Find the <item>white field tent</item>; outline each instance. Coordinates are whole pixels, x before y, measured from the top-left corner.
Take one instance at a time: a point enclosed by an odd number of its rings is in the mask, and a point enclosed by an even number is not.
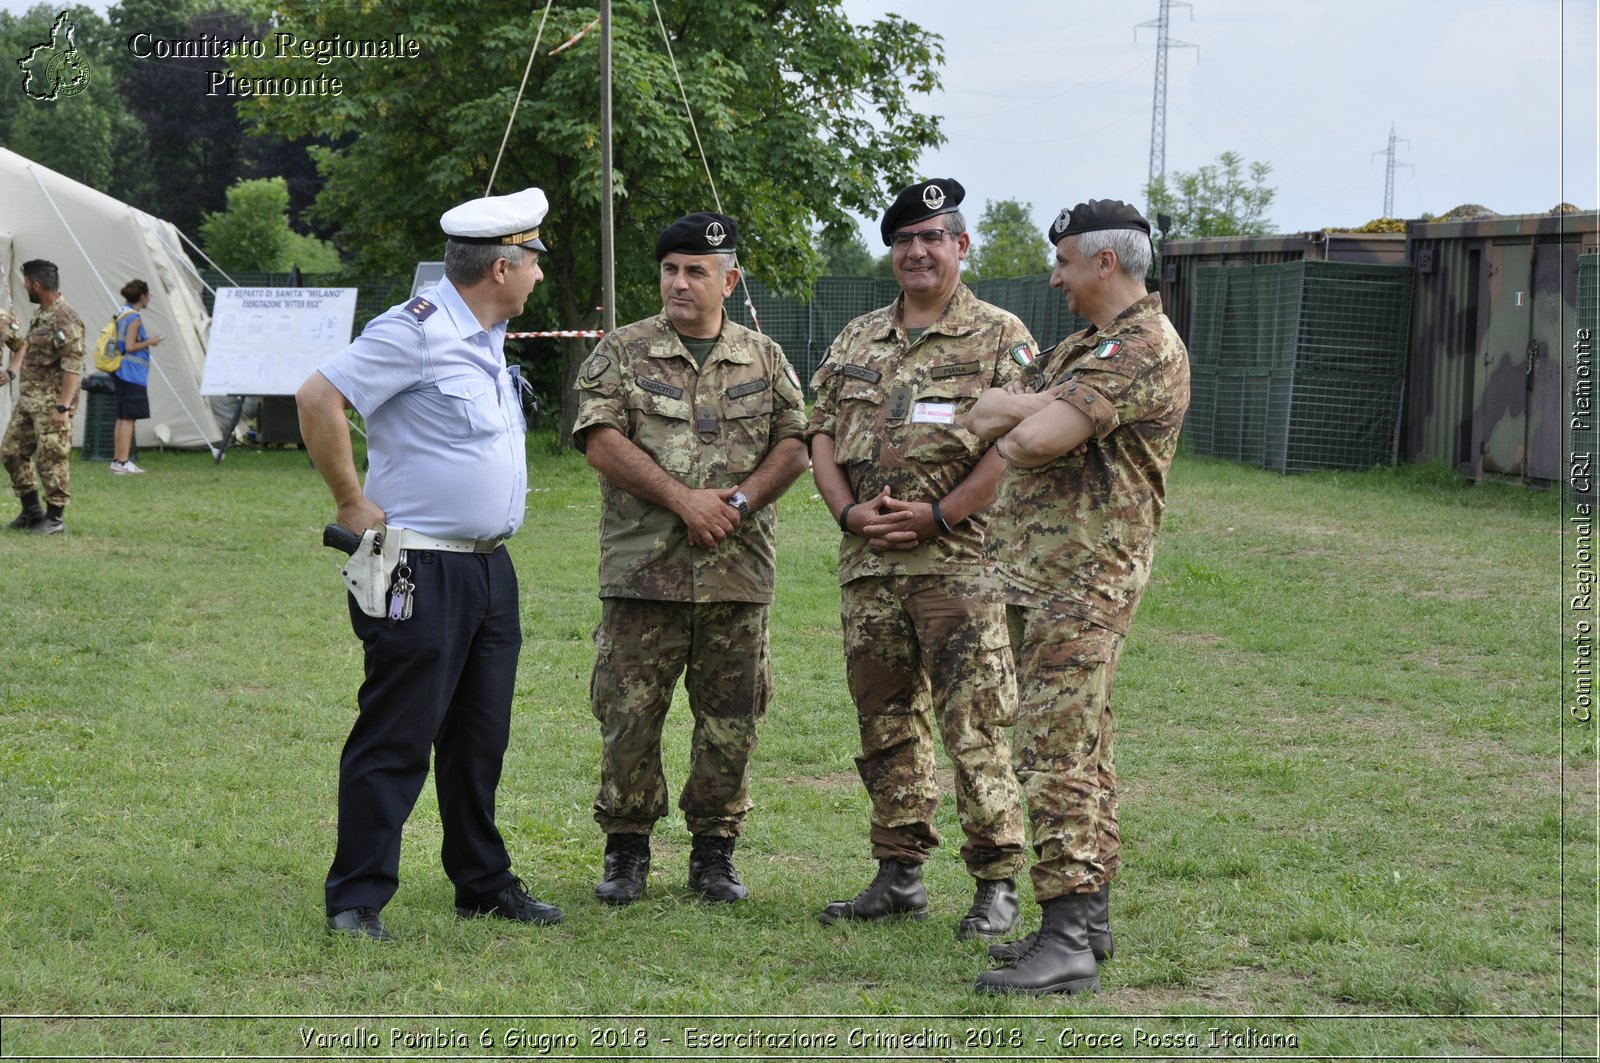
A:
[[[164,339],[153,351],[149,388],[150,418],[136,422],[136,443],[146,447],[208,448],[221,442],[222,432],[200,390],[210,320],[201,297],[203,283],[181,247],[175,226],[0,147],[0,255],[5,281],[0,304],[19,318],[24,329],[37,308],[28,301],[23,285],[22,262],[38,258],[59,265],[61,294],[84,320],[86,350],[121,306],[120,288],[131,279],[143,279],[151,288],[150,306],[142,313],[147,331]],[[17,384],[0,388],[0,427],[9,422],[17,394]],[[86,397],[80,399],[73,440],[81,445]],[[92,354],[86,351],[85,374],[92,373]]]

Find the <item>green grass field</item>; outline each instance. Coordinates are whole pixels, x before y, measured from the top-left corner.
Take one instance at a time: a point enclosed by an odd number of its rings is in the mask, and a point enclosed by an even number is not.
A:
[[[1097,997],[997,1000],[972,994],[983,946],[952,939],[971,889],[950,841],[961,836],[948,796],[938,818],[948,843],[927,867],[934,917],[923,924],[823,928],[815,913],[868,881],[867,802],[854,772],[855,720],[844,688],[834,573],[837,530],[804,477],[781,503],[779,591],[772,618],[777,693],[753,767],[755,808],[737,856],[754,903],[711,909],[685,892],[688,838],[679,817],[661,823],[647,898],[620,912],[593,902],[604,840],[590,818],[599,737],[587,703],[596,579],[597,487],[582,459],[533,440],[527,522],[511,546],[522,577],[526,637],[499,814],[519,875],[568,914],[556,929],[457,919],[438,860],[439,824],[430,786],[408,825],[400,891],[383,915],[398,940],[383,947],[324,934],[321,885],[332,850],[337,757],[352,717],[362,658],[348,627],[335,554],[318,545],[332,505],[302,453],[142,454],[149,477],[113,478],[102,464],[76,463],[65,537],[0,536],[0,1054],[7,1057],[434,1056],[757,1058],[1367,1057],[1596,1055],[1596,769],[1592,729],[1562,722],[1559,514],[1555,497],[1413,470],[1286,478],[1217,461],[1179,459],[1153,580],[1119,668],[1117,699],[1125,865],[1112,896],[1118,950]],[[681,786],[690,720],[682,707],[669,718],[668,781]]]

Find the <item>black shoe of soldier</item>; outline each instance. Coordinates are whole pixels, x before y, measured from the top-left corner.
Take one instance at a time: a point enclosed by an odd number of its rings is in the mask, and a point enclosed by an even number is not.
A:
[[[903,916],[915,920],[927,919],[929,913],[927,895],[922,879],[922,866],[885,857],[880,862],[879,870],[872,883],[852,899],[830,902],[818,917],[823,924],[830,925],[839,920],[871,921],[896,916]]]
[[[981,993],[1016,993],[1032,995],[1069,994],[1098,991],[1099,983],[1096,961],[1087,943],[1087,915],[1089,894],[1074,894],[1043,901],[1043,922],[1029,949],[1010,965],[980,975],[974,988]]]
[[[1109,883],[1105,883],[1096,893],[1089,895],[1087,919],[1087,942],[1098,964],[1114,958],[1114,947],[1109,921]],[[1003,964],[1012,964],[1029,950],[1036,940],[1037,931],[1014,941],[992,944],[987,950],[990,958]]]
[[[608,834],[602,879],[595,891],[598,901],[613,906],[625,906],[639,899],[645,890],[650,868],[650,836],[646,834],[620,834]]]
[[[378,910],[368,906],[359,906],[354,908],[344,910],[328,917],[327,928],[330,933],[341,934],[360,939],[365,938],[381,941],[391,941],[391,936],[384,926],[379,916]]]
[[[559,908],[536,900],[528,894],[520,879],[514,878],[502,890],[490,897],[481,898],[475,902],[462,903],[459,896],[455,911],[458,915],[464,918],[491,916],[512,921],[545,925],[561,923],[563,916]]]
[[[44,515],[28,525],[26,529],[29,534],[40,535],[59,534],[65,531],[64,519],[57,516]]]
[[[749,889],[743,885],[732,862],[735,840],[731,837],[718,837],[707,835],[694,835],[689,863],[688,888],[712,902],[733,903],[745,900],[749,897]]]
[[[1000,938],[1012,930],[1017,920],[1019,905],[1015,880],[1009,878],[998,880],[978,879],[973,904],[958,925],[956,932],[956,940],[967,940],[973,937]]]

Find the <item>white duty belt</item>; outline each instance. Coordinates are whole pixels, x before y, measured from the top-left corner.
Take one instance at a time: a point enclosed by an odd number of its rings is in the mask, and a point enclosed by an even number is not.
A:
[[[410,529],[398,528],[389,528],[390,534],[397,533],[398,544],[393,549],[402,550],[427,550],[484,554],[493,552],[505,541],[506,537],[499,536],[487,539],[459,539],[428,536]]]

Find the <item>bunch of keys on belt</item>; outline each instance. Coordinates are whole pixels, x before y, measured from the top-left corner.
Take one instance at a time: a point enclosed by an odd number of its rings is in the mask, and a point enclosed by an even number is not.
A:
[[[400,562],[396,569],[391,589],[391,594],[388,611],[388,622],[391,627],[397,622],[410,619],[413,611],[413,593],[416,587],[410,580],[411,570],[402,553]]]

